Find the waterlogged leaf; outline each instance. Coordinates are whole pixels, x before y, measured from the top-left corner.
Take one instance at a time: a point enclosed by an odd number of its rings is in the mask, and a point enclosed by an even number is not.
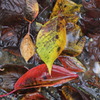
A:
[[[78,14],[76,13],[80,12],[80,9],[82,5],[79,5],[70,0],[57,0],[57,1],[53,9],[52,13],[50,17],[51,18],[58,15],[58,14],[61,15],[62,15],[70,17],[74,15],[76,14],[74,13]]]
[[[48,68],[49,73],[51,73],[52,67],[52,65],[53,63],[60,54],[64,48],[66,44],[66,30],[65,23],[66,25],[64,18],[60,17],[55,17],[53,18],[43,25],[41,29],[38,34],[36,42],[37,52],[42,60],[45,62]]]
[[[3,97],[8,95],[18,90],[25,89],[35,88],[40,87],[52,86],[62,84],[74,79],[78,77],[78,75],[73,73],[73,72],[70,71],[62,67],[55,65],[54,64],[52,69],[51,76],[48,72],[48,70],[46,65],[45,64],[41,64],[41,65],[35,67],[26,72],[23,76],[18,79],[14,86],[14,90],[9,93],[2,95],[0,95],[0,97]]]
[[[76,72],[82,72],[86,71],[86,68],[85,67],[77,58],[68,56],[61,56],[57,59],[59,59],[63,66],[69,70]]]
[[[70,55],[71,56],[75,56],[73,57],[80,55],[83,50],[86,40],[86,39],[87,38],[83,37],[78,41],[74,41],[68,42],[68,44],[66,48],[64,50],[62,54]]]
[[[67,35],[68,39],[67,44],[62,54],[64,54],[72,56],[78,56],[83,50],[86,40],[86,38],[84,37],[82,32],[80,26],[76,25],[75,23],[69,22],[66,24]]]
[[[64,85],[66,86],[63,86],[61,90],[62,90],[62,93],[65,98],[65,100],[91,100],[90,96],[84,92],[79,89],[73,87],[69,85]]]
[[[30,22],[34,21],[37,16],[39,12],[39,6],[37,0],[26,0],[25,14],[25,19]]]
[[[15,83],[19,78],[20,77],[26,72],[28,71],[25,67],[16,65],[2,65],[4,66],[0,66],[0,88],[7,90],[12,90],[14,86]]]
[[[37,92],[33,93],[29,93],[25,95],[24,96],[21,100],[47,100],[43,95]]]
[[[32,40],[29,34],[30,33],[27,33],[21,42],[20,46],[20,50],[21,54],[25,60],[27,62],[35,53],[35,45],[34,45]]]
[[[78,77],[78,75],[73,73],[73,72],[70,71],[62,67],[55,65],[54,64],[51,72],[51,76],[48,72],[48,70],[46,65],[44,64],[42,64],[38,66],[31,69],[27,72],[21,77],[19,78],[17,82],[16,81],[14,88],[17,89],[15,90],[20,89],[26,88],[33,87],[33,88],[38,87],[53,86],[58,84],[62,84]]]

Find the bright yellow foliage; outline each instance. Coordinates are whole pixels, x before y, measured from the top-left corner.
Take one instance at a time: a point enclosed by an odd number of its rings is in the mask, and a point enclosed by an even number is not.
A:
[[[39,32],[36,40],[37,53],[38,53],[40,57],[46,64],[48,68],[49,73],[51,74],[52,66],[53,63],[58,57],[64,49],[66,44],[66,30],[65,23],[66,25],[64,18],[62,17],[55,17],[51,19],[46,23],[45,23]]]

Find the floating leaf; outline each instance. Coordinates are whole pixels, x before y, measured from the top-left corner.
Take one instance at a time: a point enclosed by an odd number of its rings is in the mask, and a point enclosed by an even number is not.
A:
[[[37,0],[26,0],[25,14],[25,19],[30,22],[34,21],[34,20],[37,16],[39,12],[39,6]]]
[[[68,69],[69,70],[76,72],[82,72],[86,71],[86,68],[85,67],[77,58],[68,56],[60,56],[58,59],[60,60],[64,67]]]
[[[82,5],[79,5],[70,0],[57,0],[57,1],[53,9],[53,11],[50,17],[51,18],[58,15],[58,14],[70,17],[74,15],[76,14],[74,13],[78,14],[76,13],[80,12],[80,9]]]
[[[29,34],[30,33],[27,33],[21,42],[20,46],[20,50],[21,54],[25,60],[27,62],[35,53],[35,45],[34,45],[32,40]]]
[[[39,32],[37,38],[36,42],[37,52],[42,60],[45,62],[48,68],[49,73],[51,73],[52,67],[52,65],[55,60],[60,54],[64,48],[66,44],[66,31],[65,22],[64,18],[60,17],[54,17],[54,18],[50,20],[45,24],[43,26]]]
[[[16,81],[26,72],[28,71],[25,67],[16,65],[9,65],[11,64],[7,65],[0,66],[0,88],[4,89],[8,91],[8,90],[12,90]],[[8,82],[8,80],[9,80],[9,81]]]

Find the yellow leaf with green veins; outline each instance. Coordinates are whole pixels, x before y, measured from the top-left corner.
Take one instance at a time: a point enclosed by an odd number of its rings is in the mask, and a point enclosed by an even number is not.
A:
[[[66,29],[65,25],[66,23],[63,17],[55,17],[51,19],[46,23],[44,24],[38,34],[36,41],[37,52],[42,60],[44,61],[48,68],[49,73],[51,74],[52,66],[53,63],[56,59],[61,53],[64,49],[66,44]]]

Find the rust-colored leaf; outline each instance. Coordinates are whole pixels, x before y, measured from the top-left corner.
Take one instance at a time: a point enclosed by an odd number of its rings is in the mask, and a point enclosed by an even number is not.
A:
[[[85,67],[77,58],[68,56],[60,56],[58,59],[60,60],[63,66],[69,70],[76,72],[82,72],[86,71],[86,68]]]
[[[27,62],[35,53],[35,45],[34,45],[32,40],[29,34],[30,33],[27,33],[21,42],[20,47],[20,51],[22,56],[25,60]]]

